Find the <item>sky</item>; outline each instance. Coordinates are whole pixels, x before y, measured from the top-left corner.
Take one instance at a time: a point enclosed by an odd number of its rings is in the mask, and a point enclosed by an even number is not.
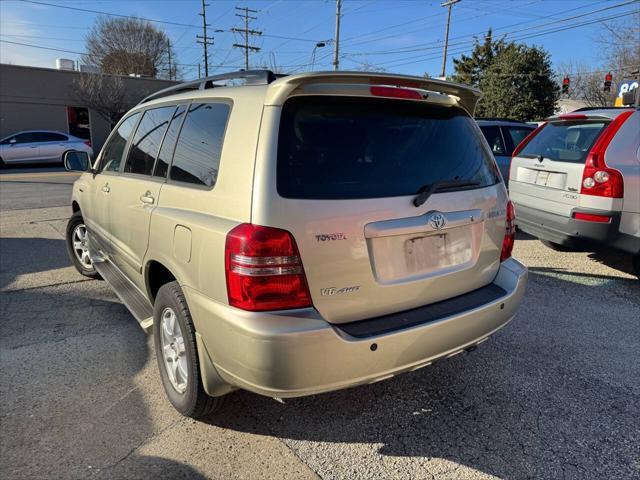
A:
[[[202,46],[196,43],[196,34],[202,34],[201,0],[0,0],[0,62],[54,68],[56,58],[79,59],[84,49],[84,39],[100,12],[141,17],[154,21],[154,25],[167,33],[175,49],[182,76],[186,80],[198,77],[198,65],[203,63]],[[603,62],[602,21],[621,22],[631,13],[640,9],[640,0],[461,0],[452,7],[447,74],[453,71],[452,58],[471,51],[474,38],[492,28],[495,34],[530,45],[541,46],[549,52],[555,68],[566,62],[582,63],[597,70]],[[336,11],[336,0],[207,0],[207,21],[210,30],[224,30],[213,34],[215,43],[210,49],[210,75],[244,68],[244,52],[231,45],[242,42],[242,37],[230,29],[244,26],[235,7],[248,7],[257,11],[249,27],[263,34],[253,38],[251,44],[261,49],[250,55],[251,67],[277,66],[287,72],[332,69]],[[366,69],[369,65],[396,73],[440,75],[447,8],[441,6],[441,1],[415,0],[342,0],[340,43],[340,68],[344,70]],[[318,42],[329,42],[323,47],[315,47]]]

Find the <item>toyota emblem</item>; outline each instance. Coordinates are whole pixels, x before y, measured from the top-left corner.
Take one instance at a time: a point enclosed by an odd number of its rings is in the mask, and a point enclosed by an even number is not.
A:
[[[446,220],[444,215],[440,213],[436,213],[431,216],[430,220],[430,224],[434,229],[438,230],[442,229],[445,225],[446,224]]]

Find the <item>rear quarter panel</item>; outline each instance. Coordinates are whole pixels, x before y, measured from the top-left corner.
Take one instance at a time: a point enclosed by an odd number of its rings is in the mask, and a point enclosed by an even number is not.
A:
[[[169,180],[162,187],[159,201],[151,220],[149,245],[145,261],[147,267],[151,261],[158,261],[170,270],[182,286],[187,286],[216,301],[227,303],[224,261],[224,249],[227,232],[238,224],[250,220],[252,187],[256,147],[261,119],[264,89],[243,88],[239,93],[226,92],[219,97],[220,101],[233,102],[224,139],[217,182],[211,190]],[[216,101],[209,94],[201,100]],[[201,98],[193,98],[196,103]]]

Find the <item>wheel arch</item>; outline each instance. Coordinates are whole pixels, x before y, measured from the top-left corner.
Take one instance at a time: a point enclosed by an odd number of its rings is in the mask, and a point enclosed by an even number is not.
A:
[[[73,200],[71,205],[72,209],[72,211],[74,214],[81,211],[81,209],[79,203],[75,200]]]
[[[153,305],[159,289],[165,284],[177,280],[177,278],[173,271],[163,263],[157,260],[152,259],[147,262],[145,266],[145,271],[144,278],[148,296]]]

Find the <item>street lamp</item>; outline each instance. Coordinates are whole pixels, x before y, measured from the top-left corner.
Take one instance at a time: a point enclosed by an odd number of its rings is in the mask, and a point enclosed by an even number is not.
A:
[[[312,51],[311,58],[311,71],[313,71],[315,62],[316,50],[319,48],[325,47],[327,45],[328,41],[319,41],[321,42],[317,42]]]

